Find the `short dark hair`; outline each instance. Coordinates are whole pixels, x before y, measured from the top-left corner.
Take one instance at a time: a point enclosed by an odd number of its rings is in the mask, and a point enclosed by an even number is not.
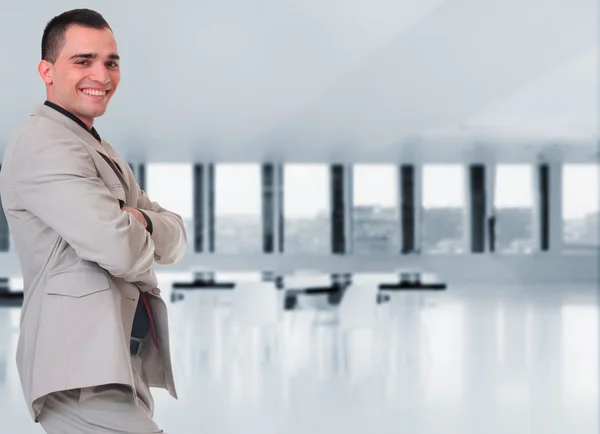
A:
[[[65,33],[70,26],[77,25],[101,30],[105,28],[112,30],[107,22],[100,13],[89,9],[73,9],[57,16],[50,20],[46,26],[43,33],[41,47],[41,58],[52,63],[56,61],[64,45],[65,39]]]

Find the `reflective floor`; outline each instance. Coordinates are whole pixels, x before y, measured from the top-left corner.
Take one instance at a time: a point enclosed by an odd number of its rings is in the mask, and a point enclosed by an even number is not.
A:
[[[515,287],[488,286],[450,287],[444,292],[392,292],[388,303],[377,305],[372,297],[376,283],[394,276],[358,276],[339,307],[328,309],[325,297],[300,297],[296,311],[284,311],[281,292],[265,291],[250,282],[259,276],[225,276],[247,281],[234,291],[187,291],[182,300],[170,302],[170,282],[182,276],[162,275],[164,299],[169,300],[174,364],[180,400],[172,400],[165,391],[154,390],[157,423],[170,434],[222,433],[301,434],[427,433],[590,434],[598,432],[599,386],[599,334],[597,293],[595,286]],[[0,433],[42,433],[27,415],[14,362],[20,309],[2,308],[0,318]]]

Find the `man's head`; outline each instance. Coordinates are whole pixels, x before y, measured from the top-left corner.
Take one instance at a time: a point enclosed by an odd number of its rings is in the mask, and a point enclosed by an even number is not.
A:
[[[119,59],[116,41],[109,25],[99,13],[88,9],[75,9],[54,17],[47,25],[42,36],[42,59],[39,64],[38,70],[47,87],[47,99],[71,112],[82,120],[90,129],[95,118],[101,116],[106,110],[108,103],[118,86],[120,79]]]

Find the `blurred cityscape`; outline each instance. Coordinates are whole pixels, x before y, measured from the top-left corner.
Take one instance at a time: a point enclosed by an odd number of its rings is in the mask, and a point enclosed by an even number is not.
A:
[[[357,254],[382,253],[394,254],[400,251],[399,235],[400,231],[398,211],[393,207],[367,206],[356,206],[352,215],[353,252]],[[468,250],[465,240],[465,209],[457,208],[429,208],[423,209],[421,222],[422,226],[421,253],[432,254],[464,253]],[[262,248],[261,215],[216,215],[215,240],[216,253],[235,254],[260,253]],[[496,241],[496,252],[508,254],[517,253],[521,254],[535,251],[533,232],[533,212],[531,208],[497,208],[495,229]],[[330,253],[330,215],[324,211],[311,218],[285,218],[285,253],[293,253],[326,254]],[[599,246],[599,213],[593,213],[581,218],[564,220],[563,231],[563,238],[566,246]],[[190,239],[190,250],[193,250],[191,239],[194,223],[187,219],[185,223]]]
[[[353,252],[357,254],[380,253],[386,253],[393,254],[400,251],[400,226],[398,210],[394,207],[370,206],[356,206],[353,209],[352,224],[353,246]]]
[[[598,246],[600,245],[599,232],[600,216],[600,212],[596,212],[577,219],[565,219],[563,228],[564,242],[567,244],[579,245]]]

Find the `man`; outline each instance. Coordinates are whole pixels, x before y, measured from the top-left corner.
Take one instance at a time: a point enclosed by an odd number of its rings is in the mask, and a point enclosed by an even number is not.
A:
[[[5,151],[0,178],[0,196],[19,258],[24,281],[24,299],[16,363],[31,417],[49,433],[92,433],[101,432],[138,433],[163,432],[152,419],[154,403],[148,387],[164,387],[176,398],[170,355],[166,305],[161,298],[152,264],[172,264],[182,259],[187,241],[182,218],[149,199],[137,184],[129,167],[93,127],[94,119],[102,115],[118,87],[120,79],[117,45],[112,30],[99,13],[81,8],[61,14],[48,23],[42,37],[42,59],[37,70],[46,86],[47,101],[35,109]]]

